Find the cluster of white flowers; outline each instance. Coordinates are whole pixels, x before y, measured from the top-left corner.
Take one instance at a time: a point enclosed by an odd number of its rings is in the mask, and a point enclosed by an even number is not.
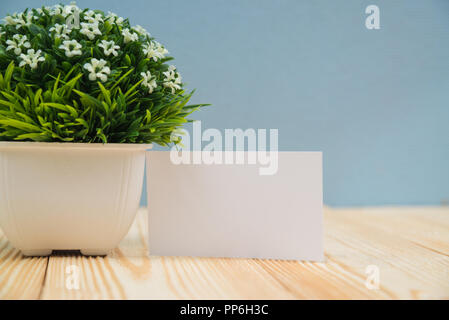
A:
[[[36,53],[34,49],[27,49],[27,54],[23,54],[23,53],[20,55],[21,61],[19,64],[20,67],[24,66],[29,65],[31,69],[36,69],[40,61],[45,61],[45,59],[41,54],[41,50],[37,50]]]
[[[40,17],[35,15],[33,10],[30,10],[26,12],[15,13],[7,16],[3,19],[6,25],[11,25],[16,26],[16,30],[26,26],[30,26],[33,22],[34,19],[38,19]],[[51,15],[61,15],[65,18],[72,14],[79,9],[74,3],[67,5],[63,6],[58,4],[51,7],[47,6],[43,8]],[[40,8],[34,10],[40,15],[44,13],[42,9]]]
[[[140,37],[152,37],[140,24],[133,27],[124,27],[127,20],[111,12],[105,16],[92,10],[88,10],[84,12],[79,32],[92,41],[101,36],[100,25],[106,22],[119,26],[125,44],[138,41]],[[43,14],[57,15],[67,18],[76,12],[81,12],[74,2],[68,5],[57,5],[44,7],[10,15],[4,18],[5,25],[15,26],[17,30],[25,26],[29,26]],[[31,49],[31,44],[26,35],[16,34],[6,41],[7,46],[6,51],[13,51],[20,59],[20,66],[28,66],[32,69],[36,69],[39,63],[46,60],[40,50]],[[64,41],[57,47],[63,51],[68,58],[82,55],[82,46],[77,40],[71,39],[72,29],[66,24],[55,23],[49,30],[53,37]],[[88,78],[92,81],[100,80],[106,82],[111,72],[107,60],[92,58],[89,63],[85,63],[83,67],[89,72]],[[150,40],[143,44],[141,49],[147,58],[156,62],[164,59],[169,52],[166,48],[157,41]],[[174,66],[169,66],[167,71],[163,72],[164,78],[162,82],[163,86],[170,89],[173,94],[182,87],[181,76]],[[142,81],[141,86],[147,89],[150,94],[157,88],[157,77],[149,71],[141,72]],[[117,57],[121,48],[113,41],[101,40],[98,47],[103,49],[104,55]],[[6,33],[0,29],[0,39]]]
[[[34,18],[34,16],[32,12],[28,12],[25,14],[21,14],[16,20],[17,24],[16,25],[16,29],[20,29],[22,27],[29,26],[31,25]]]
[[[168,50],[164,48],[161,44],[156,41],[150,41],[149,43],[143,44],[143,51],[147,56],[147,58],[152,59],[156,61],[165,57],[166,54],[168,54]]]
[[[115,51],[120,49],[120,46],[116,45],[115,46],[115,42],[111,40],[111,41],[102,40],[100,44],[98,46],[102,48],[103,48],[105,56],[109,56],[110,54],[114,54],[112,55],[117,56],[119,52]]]
[[[150,71],[145,72],[147,73],[142,72],[141,75],[143,79],[143,80],[141,83],[142,86],[148,88],[150,95],[153,91],[153,89],[157,88],[156,78],[153,76],[152,76]]]
[[[31,25],[34,18],[33,12],[30,11],[26,13],[20,12],[22,13],[15,13],[11,15],[4,18],[3,20],[4,20],[6,25],[12,25],[16,26],[16,29],[20,29],[22,27]]]
[[[6,25],[11,25],[16,26],[16,30],[26,26],[30,26],[33,22],[33,20],[38,18],[38,16],[35,16],[33,11],[31,10],[26,12],[15,13],[7,16],[3,19]],[[72,4],[62,6],[58,4],[50,7],[46,6],[45,9],[50,15],[61,15],[65,18],[72,14],[79,9],[74,3],[70,3]],[[43,10],[40,8],[34,10],[39,14],[43,14]]]
[[[6,40],[7,45],[6,50],[7,51],[13,50],[16,55],[21,59],[19,66],[22,67],[28,65],[32,69],[36,69],[39,62],[46,60],[41,54],[43,51],[39,50],[30,49],[32,44],[28,41],[28,37],[26,35],[16,34],[10,39]],[[15,25],[18,30],[22,25],[26,25],[28,20],[31,16],[27,14],[24,19],[22,14],[14,14],[13,16],[9,16],[4,19],[7,24],[11,25]],[[22,53],[22,49],[29,49],[26,54]],[[4,32],[1,33],[4,34]]]
[[[82,55],[82,51],[80,49],[83,47],[75,40],[65,40],[62,45],[59,46],[59,48],[65,50],[65,55],[68,57],[72,57],[76,55]]]
[[[16,55],[20,55],[22,52],[22,47],[26,48],[30,48],[31,46],[30,42],[28,42],[28,39],[26,35],[15,34],[13,37],[13,40],[7,40],[6,43],[9,46],[5,49],[8,50],[6,51],[13,50]]]
[[[171,89],[172,94],[174,94],[176,89],[177,90],[181,89],[182,79],[181,75],[177,72],[174,71],[176,71],[176,67],[172,65],[170,65],[168,69],[168,71],[164,72],[163,73],[165,77],[164,80],[163,85],[166,87]]]
[[[107,79],[107,75],[111,74],[110,73],[110,69],[107,65],[106,67],[107,62],[103,59],[97,60],[99,59],[93,58],[92,58],[90,63],[86,63],[83,67],[89,72],[89,80],[94,81],[98,78],[104,83]]]

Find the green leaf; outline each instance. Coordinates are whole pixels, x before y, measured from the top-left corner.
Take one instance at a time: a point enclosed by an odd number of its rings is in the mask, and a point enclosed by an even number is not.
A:
[[[10,90],[11,88],[10,83],[14,69],[14,61],[11,61],[6,70],[5,74],[4,81],[6,85],[7,90]]]
[[[103,85],[99,82],[98,81],[98,86],[99,86],[104,98],[105,98],[106,102],[110,105],[112,104],[111,100],[111,96],[109,91],[105,89]]]
[[[78,117],[78,113],[76,109],[75,109],[69,105],[65,105],[58,103],[42,103],[43,106],[45,106],[53,108],[67,112],[72,116],[74,117]]]
[[[134,71],[134,69],[132,68],[129,70],[117,80],[114,84],[110,89],[111,91],[121,83],[124,79],[130,75],[130,73]]]
[[[26,131],[40,132],[41,130],[40,128],[34,125],[21,121],[13,119],[0,119],[0,124],[1,124],[19,129]]]
[[[131,60],[128,54],[126,54],[124,58],[124,64],[127,66],[131,66]]]
[[[139,85],[140,85],[143,80],[142,78],[140,81],[139,81],[134,85],[124,94],[125,98],[128,97],[130,98],[131,97],[135,94],[137,90],[136,90]]]
[[[48,133],[44,132],[40,133],[31,133],[21,134],[14,138],[14,140],[25,140],[29,139],[35,141],[43,142],[45,141],[49,141],[49,140],[51,137]]]

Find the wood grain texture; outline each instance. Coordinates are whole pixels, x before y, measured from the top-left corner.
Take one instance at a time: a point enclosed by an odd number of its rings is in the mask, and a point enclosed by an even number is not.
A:
[[[410,208],[383,208],[325,209],[325,263],[250,259],[230,259],[175,257],[150,257],[147,253],[147,223],[145,209],[141,209],[129,233],[112,254],[106,257],[85,257],[72,253],[57,253],[47,258],[26,258],[10,246],[5,237],[0,234],[0,299],[260,299],[449,299],[449,208],[414,207]],[[379,267],[380,285],[378,289],[368,289],[365,284],[367,278],[366,269],[370,264]],[[73,273],[73,265],[79,272],[79,289],[68,289],[67,282]]]
[[[0,230],[0,300],[5,299],[38,299],[42,288],[45,276],[47,264],[49,258],[45,257],[26,257],[22,256],[19,250],[13,248],[7,240]]]

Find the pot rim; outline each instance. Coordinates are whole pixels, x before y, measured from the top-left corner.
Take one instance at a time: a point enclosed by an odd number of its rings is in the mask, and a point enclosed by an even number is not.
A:
[[[72,150],[76,149],[91,150],[118,150],[122,151],[129,150],[136,150],[143,151],[147,149],[151,149],[153,145],[151,144],[127,143],[85,143],[63,142],[43,142],[21,141],[0,141],[0,150],[13,149],[39,149],[43,148],[54,149],[61,149]]]

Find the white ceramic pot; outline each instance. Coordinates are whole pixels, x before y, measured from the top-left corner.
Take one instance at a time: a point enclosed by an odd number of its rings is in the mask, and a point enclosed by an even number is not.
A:
[[[31,142],[0,142],[0,226],[13,246],[21,250],[25,256],[48,255],[54,250],[79,250],[86,255],[105,255],[118,244],[128,231],[138,209],[144,173],[145,151],[152,145],[134,144],[43,143]]]

